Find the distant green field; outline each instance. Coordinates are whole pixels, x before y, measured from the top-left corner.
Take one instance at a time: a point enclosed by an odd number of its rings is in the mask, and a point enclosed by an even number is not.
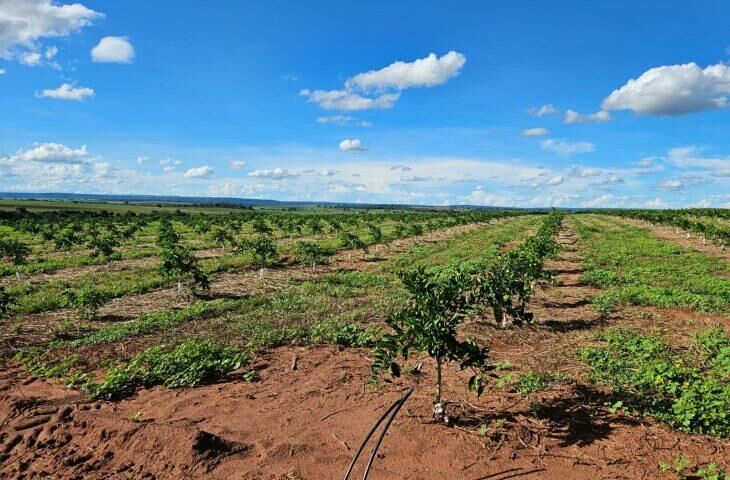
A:
[[[239,206],[225,206],[198,204],[163,202],[116,202],[65,200],[36,200],[14,199],[0,199],[0,211],[8,211],[23,208],[34,212],[67,210],[76,211],[99,211],[104,210],[114,213],[124,213],[130,211],[137,213],[172,212],[178,210],[188,213],[223,214],[239,212],[246,209]],[[254,210],[264,212],[295,212],[301,214],[343,213],[355,211],[368,211],[373,212],[384,211],[393,212],[407,210],[396,208],[377,208],[307,205],[269,205],[253,206]]]
[[[148,213],[165,211],[169,212],[179,210],[189,213],[198,213],[219,214],[240,211],[242,209],[213,206],[166,203],[135,203],[113,202],[96,202],[49,200],[0,199],[0,211],[6,211],[24,208],[30,211],[57,211],[62,210],[85,211],[97,211],[104,210],[115,213],[124,213],[130,211],[137,213]]]

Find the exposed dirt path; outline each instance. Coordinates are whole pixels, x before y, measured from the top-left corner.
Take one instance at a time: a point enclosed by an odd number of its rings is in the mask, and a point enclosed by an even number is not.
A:
[[[496,357],[500,360],[507,360],[525,370],[573,372],[580,369],[574,354],[578,341],[587,331],[605,325],[593,308],[590,299],[600,291],[580,282],[582,271],[577,245],[578,236],[567,220],[556,240],[562,246],[555,259],[548,260],[545,267],[555,274],[555,284],[543,282],[537,284],[530,305],[530,311],[534,314],[535,324],[531,327],[508,329],[497,328],[491,315],[467,326],[464,334],[478,338],[482,342],[491,346]]]
[[[484,479],[531,478],[552,480],[673,478],[660,472],[659,462],[670,463],[679,452],[697,462],[728,464],[728,447],[718,440],[675,433],[666,428],[613,415],[600,406],[600,394],[577,385],[528,399],[503,390],[487,393],[480,399],[465,397],[466,374],[451,366],[445,372],[445,397],[454,400],[463,399],[447,408],[457,427],[432,424],[430,417],[433,369],[427,361],[422,373],[374,388],[367,386],[369,367],[368,352],[327,347],[280,348],[262,357],[257,366],[261,380],[252,384],[233,377],[224,383],[189,389],[171,390],[155,387],[117,404],[104,402],[86,403],[73,393],[39,380],[21,382],[10,375],[0,379],[0,422],[0,478],[107,478],[303,479],[327,479],[340,478],[359,443],[374,422],[408,385],[417,389],[391,427],[376,460],[370,479]],[[484,437],[476,433],[477,425],[487,425]],[[296,370],[290,370],[294,355],[298,360]]]

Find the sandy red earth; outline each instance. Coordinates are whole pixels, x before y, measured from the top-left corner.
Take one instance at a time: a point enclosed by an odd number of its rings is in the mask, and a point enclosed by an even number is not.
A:
[[[143,390],[123,402],[91,402],[81,395],[45,380],[19,377],[14,369],[0,376],[0,478],[101,478],[322,479],[341,478],[360,441],[383,412],[412,385],[416,389],[389,430],[373,466],[370,479],[634,479],[677,478],[661,470],[660,462],[670,463],[680,453],[697,465],[713,462],[728,470],[730,446],[726,440],[680,433],[652,421],[609,412],[604,392],[579,379],[527,396],[503,388],[487,391],[480,399],[465,392],[467,374],[451,366],[444,376],[450,426],[431,422],[433,367],[426,359],[412,359],[411,364],[425,361],[421,373],[405,375],[396,382],[369,386],[370,351],[326,346],[278,348],[257,358],[254,367],[261,379],[252,383],[234,374],[217,384],[173,390],[160,387]],[[538,325],[532,329],[500,330],[475,322],[466,326],[465,332],[491,344],[495,361],[509,359],[515,370],[538,369],[558,370],[580,379],[584,373],[573,352],[603,326],[587,301],[593,291],[579,283],[580,268],[572,232],[560,235],[566,250],[550,265],[558,274],[559,285],[540,287],[533,303]],[[697,316],[687,312],[635,308],[620,312],[605,323],[642,328],[648,318],[678,336],[690,326],[686,319],[693,316],[692,329],[728,321],[722,317]]]

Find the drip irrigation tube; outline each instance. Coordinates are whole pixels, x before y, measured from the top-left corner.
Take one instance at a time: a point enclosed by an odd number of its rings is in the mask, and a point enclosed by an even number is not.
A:
[[[373,426],[361,444],[353,458],[344,476],[344,480],[348,480],[359,457],[367,444],[377,429],[388,416],[391,415],[386,422],[384,427],[371,451],[362,479],[366,480],[378,449],[389,427],[403,405],[413,392],[413,388],[409,388],[404,396],[392,404]]]

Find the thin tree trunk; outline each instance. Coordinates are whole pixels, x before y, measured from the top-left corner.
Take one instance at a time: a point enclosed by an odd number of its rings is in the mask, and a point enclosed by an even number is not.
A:
[[[441,357],[436,357],[436,386],[433,409],[433,415],[435,420],[439,422],[444,421],[445,415],[445,409],[442,400],[442,362]]]

